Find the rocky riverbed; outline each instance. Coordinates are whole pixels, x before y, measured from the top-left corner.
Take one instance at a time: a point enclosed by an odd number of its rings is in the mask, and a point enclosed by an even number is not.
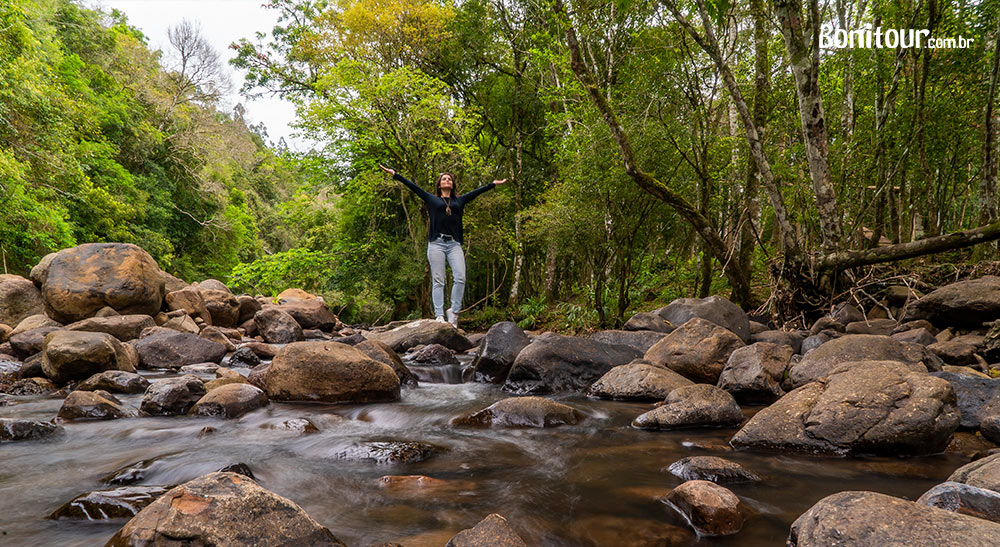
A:
[[[864,310],[845,303],[803,329],[771,330],[722,298],[684,299],[632,318],[623,329],[581,337],[525,332],[506,322],[477,335],[427,320],[364,330],[341,324],[321,299],[293,290],[275,300],[234,293],[215,280],[190,285],[165,274],[137,246],[92,243],[47,256],[28,278],[0,276],[0,449],[3,453],[4,541],[19,545],[133,545],[182,537],[223,544],[408,545],[827,545],[836,538],[846,544],[994,545],[1000,529],[1000,415],[1000,384],[990,363],[1000,360],[994,320],[1000,319],[1000,277],[961,282],[924,294],[906,287],[887,287],[879,304]]]

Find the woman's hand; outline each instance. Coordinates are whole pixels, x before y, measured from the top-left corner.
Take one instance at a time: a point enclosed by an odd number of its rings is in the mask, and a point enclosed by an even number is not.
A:
[[[387,173],[391,176],[393,176],[396,174],[395,170],[389,168],[381,164],[379,164],[379,168],[386,172]]]
[[[499,180],[495,180],[492,182],[496,185],[500,185],[503,184],[507,181],[506,177],[505,179]]]

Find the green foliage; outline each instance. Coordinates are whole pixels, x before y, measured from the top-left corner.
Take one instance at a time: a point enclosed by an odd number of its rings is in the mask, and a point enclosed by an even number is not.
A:
[[[230,280],[233,286],[252,293],[268,295],[274,297],[288,288],[300,288],[308,292],[321,293],[328,291],[331,287],[331,281],[335,260],[332,255],[300,248],[290,250],[262,257],[249,263],[240,263],[233,268]]]

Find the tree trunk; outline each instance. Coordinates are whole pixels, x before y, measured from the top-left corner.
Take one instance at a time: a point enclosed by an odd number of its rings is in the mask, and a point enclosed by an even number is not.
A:
[[[994,49],[993,62],[985,111],[982,172],[979,195],[979,220],[980,224],[986,224],[997,219],[997,196],[998,174],[996,140],[996,134],[997,118],[994,106],[1000,62],[1000,24],[998,26]]]

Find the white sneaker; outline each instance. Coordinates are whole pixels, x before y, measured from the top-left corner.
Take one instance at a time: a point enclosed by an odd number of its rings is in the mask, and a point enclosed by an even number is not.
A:
[[[443,322],[447,322],[444,317],[440,316],[436,316],[435,321],[445,323]]]
[[[447,318],[448,322],[451,323],[454,327],[458,328],[458,314],[450,309],[446,310]]]

